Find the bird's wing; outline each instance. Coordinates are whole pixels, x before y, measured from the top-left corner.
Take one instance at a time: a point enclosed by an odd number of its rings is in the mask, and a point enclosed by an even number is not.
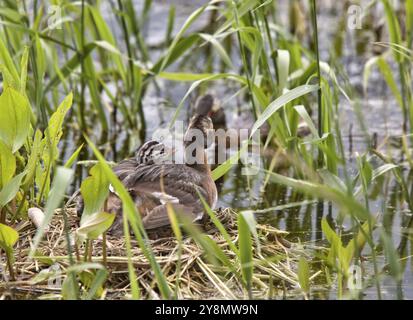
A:
[[[148,230],[162,227],[170,225],[170,217],[169,219],[167,204],[161,205],[156,207],[146,215],[143,219],[143,224],[144,228]],[[191,219],[193,215],[192,212],[192,208],[178,204],[171,204],[171,208],[174,210],[175,214],[179,215],[183,214],[189,216]]]

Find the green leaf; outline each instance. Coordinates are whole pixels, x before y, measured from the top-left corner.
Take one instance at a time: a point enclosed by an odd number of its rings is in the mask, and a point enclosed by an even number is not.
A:
[[[174,39],[169,47],[165,57],[162,60],[162,62],[158,71],[159,72],[164,70],[168,63],[171,56],[174,51],[175,48],[186,31],[191,25],[204,11],[207,7],[207,5],[204,5],[198,9],[193,12],[187,19],[181,28],[176,35]]]
[[[4,206],[12,200],[13,200],[19,190],[21,183],[22,180],[25,174],[25,172],[21,172],[23,173],[18,174],[7,183],[0,192],[0,208],[4,207]]]
[[[104,232],[108,230],[113,223],[116,215],[114,213],[98,212],[87,216],[81,220],[80,226],[76,231],[80,238],[97,239]]]
[[[300,286],[304,293],[309,293],[310,289],[310,285],[309,266],[307,260],[303,257],[301,256],[299,260],[298,267],[298,278]]]
[[[96,297],[100,297],[102,292],[103,292],[103,285],[106,280],[108,275],[108,271],[104,269],[99,269],[101,270],[97,270],[96,274],[91,284],[90,283],[90,288],[87,294],[85,299],[88,300],[92,299]]]
[[[158,74],[160,78],[173,81],[194,81],[201,80],[212,77],[214,75],[211,73],[192,73],[172,72],[162,72]]]
[[[225,50],[221,44],[213,35],[203,33],[199,33],[200,37],[212,44],[218,54],[221,58],[224,63],[233,71],[234,67],[230,58]]]
[[[320,169],[318,171],[323,180],[324,184],[341,192],[345,193],[347,192],[347,188],[344,182],[337,176],[333,174],[329,171],[326,169]]]
[[[90,215],[94,214],[101,211],[109,192],[109,181],[100,163],[94,165],[90,171],[90,176],[83,181],[80,189],[84,202],[84,210],[82,215],[81,223],[85,219]]]
[[[386,16],[388,29],[390,38],[390,42],[398,45],[402,44],[402,41],[401,30],[398,18],[396,15],[396,12],[388,0],[382,0],[383,6],[384,4],[384,9]],[[399,62],[403,60],[401,54],[400,56],[399,52],[393,49],[392,51],[394,57],[397,62]]]
[[[50,139],[50,146],[53,151],[57,146],[62,135],[62,127],[64,122],[64,118],[70,108],[72,104],[73,98],[73,94],[69,93],[60,104],[57,109],[52,115],[50,119],[45,138]]]
[[[396,80],[395,79],[393,73],[393,71],[388,63],[381,57],[379,57],[376,61],[377,64],[381,73],[394,96],[395,96],[396,100],[401,107],[403,106],[403,99],[399,89],[398,89]]]
[[[383,245],[384,251],[386,258],[386,262],[388,263],[389,267],[390,273],[396,280],[397,281],[401,281],[401,280],[403,276],[403,270],[400,262],[400,258],[397,249],[394,247],[393,240],[390,236],[386,234],[386,232],[382,229],[380,236],[381,237],[381,241]]]
[[[13,248],[13,247],[17,241],[19,236],[18,232],[6,225],[0,223],[0,247],[7,252],[11,252]]]
[[[253,264],[252,257],[253,259],[252,248],[252,242],[251,237],[250,228],[243,214],[238,214],[238,237],[239,253],[239,257],[241,264],[241,270],[244,282],[247,289],[250,290],[252,281],[253,271]]]
[[[5,65],[1,64],[0,65],[0,71],[2,75],[3,81],[3,87],[5,88],[9,87],[13,88],[17,90],[19,89],[19,85],[14,80],[8,69],[7,69]]]
[[[28,46],[24,46],[24,49],[21,61],[21,66],[20,85],[20,93],[23,95],[25,95],[26,90],[27,74],[27,69],[29,52],[29,48]]]
[[[62,129],[65,115],[66,115],[72,104],[73,94],[69,93],[63,100],[51,117],[49,121],[49,124],[41,143],[41,147],[44,148],[41,156],[43,161],[43,165],[38,165],[36,169],[36,182],[40,187],[40,191],[37,196],[37,202],[41,202],[43,197],[48,195],[50,190],[50,183],[51,173],[59,154],[59,151],[57,147],[62,135]]]
[[[281,96],[268,105],[264,111],[258,118],[254,124],[251,130],[250,137],[252,137],[257,130],[259,128],[276,112],[282,107],[293,100],[302,96],[308,93],[315,91],[319,88],[318,85],[302,85],[291,90]]]
[[[63,282],[61,292],[63,299],[68,300],[76,300],[78,296],[79,286],[78,288],[78,283],[76,277],[74,273],[68,273],[68,275],[67,276]]]
[[[238,161],[243,153],[247,151],[248,145],[249,144],[244,144],[244,146],[233,155],[220,165],[212,171],[212,177],[214,181],[218,180],[221,177],[227,173],[234,165],[238,163]]]
[[[0,142],[0,189],[10,181],[14,174],[16,169],[16,160],[14,156],[9,147],[7,147],[1,140]]]
[[[64,167],[69,168],[71,167],[78,157],[84,145],[83,143],[80,147],[78,147],[68,160],[66,162],[64,165]]]
[[[29,187],[29,185],[33,183],[33,181],[36,171],[36,165],[37,165],[42,153],[44,148],[44,144],[41,144],[42,137],[42,133],[40,130],[36,130],[35,136],[34,139],[29,157],[27,162],[26,169],[25,169],[27,173],[25,178],[23,182],[23,188],[25,188]]]
[[[326,218],[324,217],[321,222],[321,225],[323,233],[328,241],[331,245],[331,247],[327,261],[333,266],[337,265],[336,264],[336,261],[339,254],[339,253],[342,249],[343,248],[341,239],[330,226]]]
[[[272,172],[258,168],[268,174],[270,181],[282,184],[288,186],[312,196],[332,201],[341,208],[343,212],[347,212],[356,217],[363,220],[366,220],[371,218],[368,210],[353,197],[342,191],[334,189],[326,185],[318,183],[295,179]]]
[[[209,206],[208,204],[199,192],[197,191],[199,197],[206,211],[210,218],[226,241],[228,245],[235,254],[239,255],[239,251],[235,245],[232,241],[230,236],[223,225],[214,212]]]
[[[9,52],[10,52],[5,45],[3,41],[4,37],[0,37],[0,64],[2,64],[5,66],[8,73],[12,79],[15,84],[18,85],[19,83],[19,76],[15,66]]]
[[[10,147],[13,153],[17,151],[24,143],[28,135],[30,127],[30,110],[28,104],[27,99],[17,91],[9,87],[5,89],[0,97],[0,138],[6,145]]]
[[[250,232],[253,236],[256,243],[256,245],[258,253],[261,253],[261,249],[256,226],[256,221],[254,213],[252,210],[246,210],[239,213],[242,215],[244,219],[245,223],[246,222]]]
[[[362,251],[364,247],[367,240],[368,240],[365,235],[370,233],[370,227],[369,222],[372,226],[376,220],[374,219],[373,218],[371,222],[367,221],[361,226],[362,230],[359,230],[358,234],[354,236],[354,237],[348,244],[345,249],[345,256],[346,262],[345,269],[346,271],[349,267],[354,256],[356,252],[356,247],[359,252],[361,252]],[[375,244],[370,244],[373,245]]]

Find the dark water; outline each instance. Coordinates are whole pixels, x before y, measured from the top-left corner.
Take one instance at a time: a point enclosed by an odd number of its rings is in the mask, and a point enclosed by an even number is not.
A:
[[[218,206],[235,208],[241,210],[268,208],[291,203],[301,203],[305,200],[302,195],[280,185],[268,185],[265,190],[261,190],[263,175],[258,175],[247,178],[241,174],[241,167],[234,167],[226,176],[220,193]],[[401,133],[402,116],[400,109],[377,71],[373,70],[369,83],[368,94],[360,99],[360,108],[369,138],[376,136],[378,144],[385,143],[389,137],[398,137]],[[298,240],[309,247],[326,244],[321,231],[320,222],[322,217],[327,216],[333,223],[339,213],[334,207],[330,208],[328,203],[324,203],[321,211],[316,209],[316,204],[312,203],[287,209],[268,212],[259,216],[276,227],[290,232],[289,238],[294,241]],[[177,106],[191,84],[158,80],[157,87],[150,85],[143,99],[144,112],[147,123],[146,137],[150,138],[154,130],[160,127],[167,126]],[[381,221],[391,233],[395,245],[398,246],[402,240],[402,232],[412,215],[407,209],[399,189],[393,181],[384,181],[381,188],[388,189],[385,198],[381,191],[371,203],[371,211],[375,214],[381,212],[386,208],[385,218]],[[150,47],[158,47],[164,39],[166,28],[166,20],[171,2],[176,5],[175,33],[189,15],[205,1],[186,1],[154,1],[145,31],[145,40]],[[353,105],[344,98],[340,96],[339,117],[345,150],[349,163],[349,175],[354,177],[356,164],[354,158],[355,152],[364,153],[367,149],[366,139]],[[355,56],[356,44],[353,36],[350,32],[345,39],[345,48],[341,61],[352,85],[356,90],[361,91],[364,65],[369,57],[368,51]],[[237,110],[250,108],[245,101],[232,97],[239,87],[226,81],[217,81],[209,84],[209,90],[216,94],[222,101],[230,127],[235,123]],[[326,5],[321,5],[319,17],[320,47],[322,59],[328,62],[334,29],[323,27],[337,25],[340,15]],[[133,135],[120,132],[106,154],[107,159],[117,161],[125,157],[142,142]],[[207,53],[197,49],[185,62],[179,61],[167,71],[193,72],[203,72]],[[407,242],[402,291],[403,298],[413,299],[412,236]],[[315,298],[336,298],[336,288],[328,288],[322,274],[314,281],[318,284],[313,289]],[[397,287],[391,277],[384,275],[381,281],[383,299],[397,298]],[[288,1],[280,1],[279,10],[279,21],[284,21],[289,18],[282,12],[288,12]],[[189,31],[195,31],[205,26],[208,22],[208,15],[204,15]],[[374,285],[368,285],[364,292],[364,298],[377,298]],[[371,276],[374,270],[368,258],[363,264],[366,275]],[[178,117],[184,121],[188,118],[188,104],[192,101],[187,101],[185,108]],[[351,235],[351,222],[344,219],[343,230]],[[383,255],[378,256],[379,271],[386,263]],[[153,60],[162,53],[157,49],[151,49]],[[69,143],[65,154],[70,155],[74,150],[74,146]],[[106,18],[109,22],[114,18],[110,10],[101,10],[108,13]],[[116,23],[112,23],[113,33],[120,34]],[[142,1],[135,1],[139,12],[142,8]],[[240,64],[239,58],[234,56],[235,66]],[[366,257],[369,251],[366,247]]]

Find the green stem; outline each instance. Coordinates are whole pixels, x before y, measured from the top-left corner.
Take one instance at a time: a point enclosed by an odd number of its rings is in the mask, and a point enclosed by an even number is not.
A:
[[[322,101],[321,79],[320,62],[319,53],[318,38],[317,15],[317,9],[315,0],[311,0],[312,18],[313,32],[313,36],[317,65],[317,73],[319,89],[318,90],[318,133],[321,138],[323,134],[323,124]],[[323,165],[323,153],[319,148],[318,155],[318,168],[321,168]]]
[[[81,84],[80,103],[79,108],[80,106],[80,121],[81,131],[86,132],[85,104],[85,90],[86,84],[84,74],[85,76],[85,62],[84,64],[85,57],[85,53],[84,49],[85,45],[85,10],[84,6],[85,4],[85,0],[82,0],[81,4]]]
[[[240,49],[244,72],[246,76],[248,88],[250,90],[248,91],[250,99],[253,109],[255,119],[258,115],[253,95],[253,89],[249,73],[247,60],[246,59],[246,54],[245,49],[242,42],[241,35],[239,29],[239,22],[237,10],[236,5],[237,4],[233,3],[234,11],[234,15],[236,24],[237,32],[236,32],[239,45]]]

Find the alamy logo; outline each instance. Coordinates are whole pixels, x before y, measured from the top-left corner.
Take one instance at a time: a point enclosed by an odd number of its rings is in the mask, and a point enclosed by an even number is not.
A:
[[[350,290],[361,290],[362,288],[362,271],[360,266],[355,265],[351,265],[349,268],[348,273],[348,280],[347,285]]]
[[[40,270],[40,274],[44,274],[46,276],[48,288],[53,289],[61,289],[62,285],[62,273],[61,268],[59,264],[55,263],[48,268],[41,271]]]
[[[348,10],[347,11],[348,16],[347,21],[347,27],[352,30],[357,29],[361,29],[362,27],[362,20],[363,10],[361,6],[359,5],[354,5],[356,4],[349,6]]]

